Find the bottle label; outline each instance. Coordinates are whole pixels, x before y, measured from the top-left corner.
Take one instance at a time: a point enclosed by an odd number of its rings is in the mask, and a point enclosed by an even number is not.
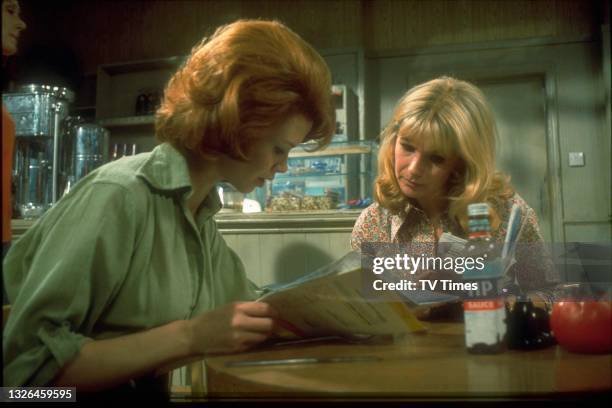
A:
[[[506,332],[505,315],[505,311],[502,300],[497,300],[489,302],[476,301],[474,305],[468,306],[467,303],[472,303],[472,301],[464,302],[465,333],[466,345],[469,349],[477,344],[484,344],[488,346],[496,345],[501,342],[504,337]],[[500,308],[489,308],[498,304],[502,304]],[[492,303],[492,305],[486,305],[486,309],[482,303]]]
[[[504,302],[500,299],[482,299],[480,300],[468,300],[464,301],[464,311],[468,312],[469,311],[485,311],[496,310],[504,307]]]
[[[496,299],[503,295],[502,286],[502,281],[496,277],[492,279],[476,279],[472,276],[479,274],[496,274],[497,270],[492,268],[491,265],[487,265],[483,271],[477,271],[469,270],[464,273],[464,281],[472,284],[475,289],[467,291],[465,294],[466,300],[486,299],[484,300]]]

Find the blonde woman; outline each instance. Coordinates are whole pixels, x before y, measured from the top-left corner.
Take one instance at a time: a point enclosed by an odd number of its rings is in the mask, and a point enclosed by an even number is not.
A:
[[[142,398],[152,397],[150,374],[170,364],[211,354],[240,351],[266,340],[273,331],[275,312],[264,302],[254,302],[254,287],[246,278],[242,262],[223,240],[212,217],[222,207],[214,185],[223,180],[245,194],[286,169],[289,149],[306,140],[316,140],[321,146],[330,142],[335,122],[330,89],[330,72],[321,56],[297,35],[280,23],[265,21],[241,21],[219,28],[213,36],[195,47],[185,64],[171,77],[156,117],[156,135],[161,143],[151,152],[129,157],[104,165],[83,179],[47,213],[9,250],[4,266],[5,280],[13,308],[3,336],[4,383],[10,386],[37,385],[76,386],[78,391],[114,389],[124,399],[123,392],[142,389]]]
[[[360,249],[361,242],[411,243],[418,255],[435,256],[438,241],[444,232],[465,238],[467,234],[467,207],[470,203],[488,202],[492,211],[492,225],[494,238],[501,243],[504,239],[512,204],[519,204],[525,219],[519,240],[518,261],[511,271],[523,289],[536,290],[546,288],[557,282],[558,277],[549,258],[542,256],[543,242],[535,212],[513,189],[507,177],[495,169],[495,151],[496,129],[494,117],[482,92],[470,83],[448,77],[442,77],[419,85],[409,90],[399,102],[388,125],[382,133],[379,155],[379,172],[375,184],[375,203],[362,212],[353,229],[351,243],[353,249]],[[542,300],[551,301],[545,290],[532,295]]]

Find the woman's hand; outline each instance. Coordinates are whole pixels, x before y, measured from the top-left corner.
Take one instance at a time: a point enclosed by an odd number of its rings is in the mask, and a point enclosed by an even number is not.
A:
[[[274,319],[278,314],[271,306],[263,302],[236,302],[200,315],[190,320],[191,346],[194,354],[209,354],[232,353],[243,351],[269,338],[274,331],[275,326]]]

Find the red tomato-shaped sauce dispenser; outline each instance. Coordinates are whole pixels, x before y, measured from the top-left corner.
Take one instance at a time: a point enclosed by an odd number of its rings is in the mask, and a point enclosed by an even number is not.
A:
[[[560,300],[554,304],[551,317],[551,328],[559,344],[568,351],[580,353],[612,353],[612,303],[609,299],[568,298]]]

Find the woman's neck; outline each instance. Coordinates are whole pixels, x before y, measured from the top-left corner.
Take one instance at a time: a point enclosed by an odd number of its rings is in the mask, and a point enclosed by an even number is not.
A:
[[[438,198],[433,198],[428,200],[417,200],[419,207],[423,210],[430,220],[435,221],[439,220],[446,209],[448,203],[446,199]]]
[[[419,205],[424,212],[427,216],[432,227],[436,242],[439,240],[443,230],[441,221],[442,215],[446,209],[447,205],[447,200],[436,200],[438,201],[426,202],[424,203],[419,201]]]
[[[199,159],[197,160],[192,158],[187,160],[191,184],[192,186],[192,193],[187,202],[187,207],[194,217],[195,217],[202,203],[214,187],[222,179],[219,175],[214,162],[206,161]]]

